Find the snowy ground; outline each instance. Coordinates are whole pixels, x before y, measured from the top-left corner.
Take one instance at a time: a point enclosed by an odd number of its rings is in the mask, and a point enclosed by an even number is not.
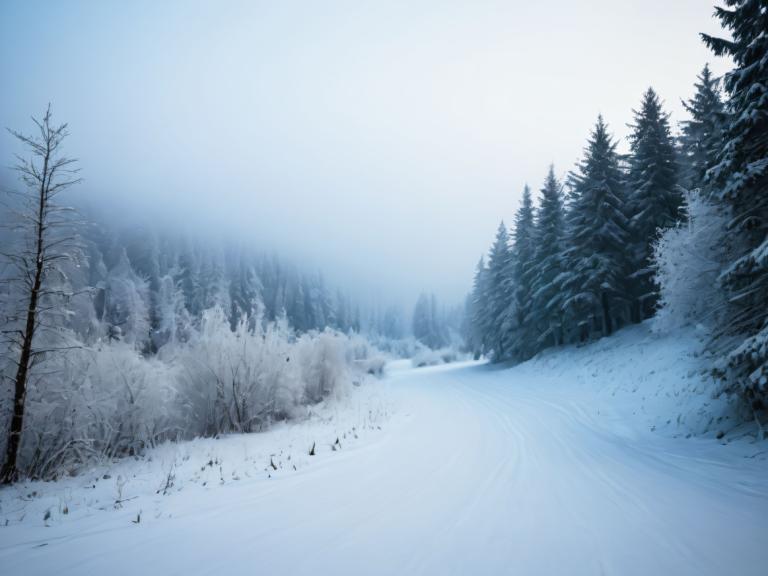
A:
[[[393,365],[385,381],[360,387],[346,403],[323,407],[306,422],[258,434],[161,447],[146,460],[124,462],[55,484],[34,483],[0,491],[0,563],[6,574],[522,574],[693,574],[765,574],[765,549],[768,530],[768,442],[755,443],[744,431],[728,425],[726,406],[711,401],[707,382],[699,376],[692,334],[658,339],[640,326],[586,348],[555,352],[510,370],[469,363],[412,370],[406,363]],[[316,442],[316,456],[307,455]]]

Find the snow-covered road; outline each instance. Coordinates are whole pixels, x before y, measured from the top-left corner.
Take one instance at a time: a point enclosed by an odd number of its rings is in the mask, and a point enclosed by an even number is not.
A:
[[[766,574],[768,542],[768,467],[764,458],[752,457],[711,440],[675,439],[614,425],[617,421],[562,388],[512,380],[514,373],[471,363],[437,368],[394,370],[383,383],[399,409],[376,439],[276,479],[233,483],[208,492],[184,491],[169,497],[166,510],[172,517],[137,524],[110,520],[110,512],[100,512],[77,521],[68,529],[54,528],[14,533],[0,529],[0,565],[2,574],[281,574],[436,574],[554,574],[681,575]]]

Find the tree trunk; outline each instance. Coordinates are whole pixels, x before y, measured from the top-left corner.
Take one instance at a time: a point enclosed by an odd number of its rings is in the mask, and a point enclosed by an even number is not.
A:
[[[17,459],[23,425],[26,392],[29,368],[32,350],[32,337],[34,328],[40,282],[36,275],[35,283],[37,287],[32,294],[27,315],[26,329],[15,381],[15,389],[12,419],[7,444],[5,462],[0,473],[0,480],[4,483],[11,483],[15,481],[17,476]]]
[[[15,382],[15,387],[13,411],[6,449],[5,460],[0,475],[0,482],[8,484],[14,482],[18,476],[17,461],[21,438],[25,409],[25,400],[29,371],[32,355],[32,347],[35,330],[39,296],[41,287],[45,259],[44,248],[44,235],[46,216],[47,187],[50,181],[49,167],[50,147],[48,147],[44,160],[41,184],[40,185],[38,211],[36,225],[36,254],[34,278],[29,296],[29,302],[26,314],[26,322],[22,340],[22,344]]]
[[[603,334],[606,336],[610,336],[612,333],[612,320],[610,310],[609,300],[607,292],[602,292],[601,296],[601,300],[603,320]]]
[[[38,299],[41,284],[43,263],[40,257],[37,263],[33,287],[30,297],[22,346],[15,382],[15,389],[12,419],[7,443],[5,461],[0,476],[0,480],[4,483],[10,483],[16,480],[17,472],[17,459],[23,425],[25,403],[28,375],[32,353],[32,342],[34,334]]]

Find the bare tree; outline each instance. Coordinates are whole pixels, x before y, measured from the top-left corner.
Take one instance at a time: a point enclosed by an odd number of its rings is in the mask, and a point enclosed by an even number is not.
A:
[[[32,119],[37,128],[37,132],[29,136],[9,130],[31,152],[28,159],[17,154],[17,162],[13,167],[26,187],[23,192],[15,193],[8,207],[13,243],[2,252],[12,271],[4,280],[8,288],[9,302],[2,328],[13,372],[13,409],[6,443],[5,458],[0,474],[0,482],[11,483],[19,477],[17,462],[24,423],[25,401],[31,370],[47,354],[66,346],[57,347],[53,340],[40,338],[45,330],[56,327],[56,316],[64,313],[66,290],[60,282],[63,273],[60,263],[72,257],[75,240],[72,231],[71,209],[56,204],[56,197],[63,191],[78,182],[75,160],[62,156],[58,150],[67,133],[67,124],[53,126],[50,104],[42,120]]]

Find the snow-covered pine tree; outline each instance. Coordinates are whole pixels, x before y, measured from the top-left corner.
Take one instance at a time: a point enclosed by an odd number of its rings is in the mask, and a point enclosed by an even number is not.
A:
[[[640,109],[634,112],[634,123],[630,125],[632,132],[629,138],[631,147],[627,185],[627,207],[631,236],[633,263],[631,290],[633,301],[633,320],[640,321],[652,315],[655,309],[658,296],[653,280],[652,253],[658,230],[672,226],[678,221],[682,197],[678,184],[675,146],[670,130],[668,114],[663,111],[660,99],[651,87],[644,94]]]
[[[505,318],[511,314],[510,305],[514,298],[510,291],[512,287],[510,276],[512,265],[512,256],[509,244],[509,236],[503,220],[498,227],[494,242],[489,253],[485,295],[486,301],[486,331],[485,336],[486,352],[490,353],[495,360],[500,360],[508,357],[505,348]]]
[[[255,271],[254,275],[259,278],[261,286],[260,294],[265,310],[266,320],[273,321],[282,315],[286,307],[286,296],[284,286],[285,269],[275,253],[270,257],[264,257],[260,259]]]
[[[717,158],[723,144],[723,134],[726,118],[725,107],[721,97],[718,79],[713,76],[707,63],[697,78],[694,96],[687,101],[683,101],[683,106],[690,115],[689,119],[681,122],[680,149],[681,183],[686,190],[704,189],[706,172],[717,163]]]
[[[335,312],[329,295],[325,285],[325,279],[319,271],[315,276],[309,279],[308,304],[311,311],[309,315],[313,322],[308,326],[311,329],[323,330],[326,326],[333,326],[335,321]]]
[[[720,331],[727,355],[727,364],[723,371],[731,390],[740,392],[757,409],[764,408],[768,399],[768,272],[768,33],[768,0],[724,0],[726,8],[716,7],[716,14],[724,28],[731,32],[731,40],[703,35],[704,40],[716,55],[729,55],[735,63],[735,68],[725,76],[724,85],[729,97],[730,118],[718,164],[710,171],[716,198],[732,209],[733,218],[730,225],[730,262],[721,276],[732,309]]]
[[[485,353],[485,343],[488,330],[487,281],[487,270],[484,257],[481,257],[477,265],[473,283],[473,287],[467,301],[466,318],[468,325],[465,336],[467,349],[471,352],[476,359]]]
[[[290,285],[286,295],[286,313],[291,322],[292,327],[298,332],[301,333],[308,330],[304,313],[305,313],[304,302],[305,299],[302,284],[297,275]]]
[[[152,330],[152,339],[153,349],[157,350],[166,344],[187,341],[192,330],[192,318],[185,305],[185,300],[183,292],[170,274],[161,278],[159,282],[159,288],[154,299],[156,310],[154,314],[157,319],[156,325]]]
[[[524,188],[521,204],[515,216],[509,271],[506,280],[511,283],[512,300],[505,311],[502,326],[506,357],[521,359],[528,359],[535,351],[534,344],[536,339],[531,323],[532,270],[535,251],[534,244],[534,209],[530,188],[527,184]]]
[[[434,294],[429,295],[422,293],[419,297],[415,306],[413,316],[413,335],[419,342],[432,349],[437,349],[442,347],[446,343],[441,319],[438,313],[437,306],[437,301]]]
[[[425,293],[421,293],[419,296],[415,305],[412,317],[412,331],[415,339],[426,345],[426,341],[428,337],[429,327],[429,302],[428,297]]]
[[[563,328],[562,295],[556,282],[562,271],[564,232],[564,209],[562,195],[562,186],[555,176],[552,164],[540,193],[539,207],[536,216],[534,232],[534,255],[531,274],[532,280],[532,288],[531,323],[536,331],[538,348],[561,344],[563,340]]]
[[[372,329],[379,334],[391,339],[396,340],[402,339],[405,335],[405,331],[403,323],[403,319],[404,315],[402,310],[398,306],[390,305],[383,312],[383,314],[377,314],[376,321],[370,322],[369,330]]]
[[[202,307],[201,288],[199,278],[199,251],[190,246],[185,246],[185,249],[179,254],[174,272],[174,282],[182,291],[187,310],[194,316],[199,316],[202,311]]]
[[[117,265],[110,270],[105,283],[105,296],[104,317],[107,327],[109,339],[123,341],[134,345],[137,349],[142,350],[149,340],[151,335],[150,312],[150,295],[148,282],[134,271],[128,258],[126,251],[122,250]]]
[[[349,329],[350,321],[348,315],[349,314],[348,307],[348,303],[344,294],[341,290],[337,288],[335,296],[335,323],[334,327],[340,331],[346,333]]]
[[[563,306],[575,326],[568,327],[571,334],[577,333],[581,341],[596,334],[609,335],[626,319],[628,306],[627,275],[630,263],[627,253],[629,235],[627,218],[624,212],[623,174],[620,169],[615,143],[609,135],[603,117],[599,116],[586,147],[583,160],[577,165],[577,171],[570,174],[570,184],[572,188],[567,217],[567,237],[564,266],[565,271],[560,280],[563,291]]]
[[[430,316],[432,319],[432,347],[436,349],[445,346],[448,342],[448,332],[447,313],[444,306],[438,306],[437,298],[434,294],[430,294],[429,301]]]

